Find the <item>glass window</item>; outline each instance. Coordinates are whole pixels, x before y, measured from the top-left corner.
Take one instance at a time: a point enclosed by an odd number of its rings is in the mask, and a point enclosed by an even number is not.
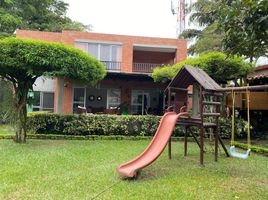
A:
[[[88,43],[88,53],[94,57],[98,59],[99,59],[99,45],[94,43]]]
[[[112,54],[111,57],[111,61],[115,61],[120,62],[122,61],[122,47],[118,45],[112,45],[111,48],[112,48],[111,53]]]
[[[100,60],[103,61],[111,61],[110,48],[112,46],[108,45],[101,44],[100,47]]]
[[[85,107],[85,103],[86,89],[84,88],[74,88],[73,99],[73,111],[75,112],[78,106]]]
[[[121,90],[119,89],[108,89],[107,92],[107,107],[108,109],[119,106],[121,102]]]
[[[75,45],[77,48],[81,49],[86,52],[87,52],[94,57],[102,61],[106,61],[121,62],[122,60],[122,47],[121,45],[97,43],[78,42],[76,42]]]
[[[88,47],[87,43],[83,42],[76,42],[75,45],[76,47],[84,51],[84,52],[88,52],[87,45]]]
[[[54,93],[43,93],[43,110],[46,109],[54,109]]]
[[[32,103],[34,107],[40,107],[40,92],[38,91],[34,91],[33,103]]]
[[[74,97],[73,101],[76,102],[84,102],[85,94],[85,88],[74,88]]]
[[[54,93],[46,92],[34,91],[34,96],[32,102],[33,107],[33,111],[38,111],[42,110],[53,111],[54,109]]]

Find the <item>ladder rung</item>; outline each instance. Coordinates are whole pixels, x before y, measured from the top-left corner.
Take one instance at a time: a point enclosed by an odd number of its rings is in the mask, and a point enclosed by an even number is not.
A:
[[[203,123],[203,126],[206,127],[216,127],[218,125],[215,123]]]
[[[223,96],[223,93],[214,92],[210,92],[204,91],[203,93],[204,95],[217,96]]]
[[[210,105],[221,105],[221,102],[215,102],[207,101],[203,101],[203,104]]]
[[[203,116],[220,116],[222,114],[218,113],[203,113]]]

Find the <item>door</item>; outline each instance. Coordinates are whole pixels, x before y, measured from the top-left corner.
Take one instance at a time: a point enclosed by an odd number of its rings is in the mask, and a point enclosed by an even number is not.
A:
[[[132,93],[131,104],[132,110],[132,114],[137,115],[143,115],[147,113],[147,110],[150,106],[150,97],[149,93],[142,90],[133,90]]]

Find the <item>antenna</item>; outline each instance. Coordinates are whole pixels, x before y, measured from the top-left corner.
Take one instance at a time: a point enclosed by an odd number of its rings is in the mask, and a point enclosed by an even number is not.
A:
[[[185,13],[186,15],[185,7],[186,3],[185,5],[185,0],[178,0],[177,7],[178,8],[175,8],[172,0],[171,1],[171,11],[173,15],[177,14],[177,19],[176,30],[176,34],[178,37],[180,33],[181,34],[184,31],[185,27]]]
[[[174,16],[176,14],[176,10],[175,12],[173,1],[171,0],[171,11]]]

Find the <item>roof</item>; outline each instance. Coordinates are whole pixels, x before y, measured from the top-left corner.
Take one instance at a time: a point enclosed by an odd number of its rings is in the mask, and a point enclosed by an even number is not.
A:
[[[168,86],[169,87],[186,88],[190,85],[192,85],[195,81],[199,83],[205,90],[210,90],[215,91],[221,89],[221,85],[220,87],[206,72],[205,73],[202,69],[195,67],[184,65],[185,66],[181,69],[170,83]]]
[[[254,80],[259,79],[268,78],[268,65],[264,65],[256,67],[255,72],[252,73],[247,76],[247,79],[250,80]]]

